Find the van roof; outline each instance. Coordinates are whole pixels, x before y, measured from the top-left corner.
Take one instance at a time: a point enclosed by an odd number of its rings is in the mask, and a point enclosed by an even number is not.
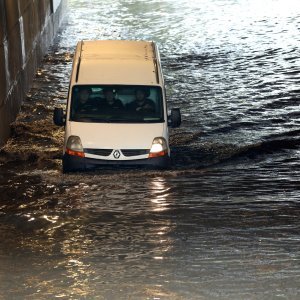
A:
[[[159,59],[156,47],[153,42],[145,41],[104,40],[99,41],[83,41],[78,43],[74,60],[74,70],[76,70],[76,78],[72,78],[74,84],[113,84],[158,85],[162,84],[162,78]]]

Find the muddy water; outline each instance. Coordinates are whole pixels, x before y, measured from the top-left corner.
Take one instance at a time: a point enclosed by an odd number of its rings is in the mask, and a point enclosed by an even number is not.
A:
[[[296,299],[300,298],[300,227],[299,186],[300,168],[299,89],[300,71],[299,55],[300,1],[281,0],[143,1],[81,1],[69,0],[69,17],[55,45],[43,61],[17,121],[12,126],[12,138],[0,153],[0,266],[0,299]],[[82,39],[146,39],[156,41],[160,47],[170,106],[180,106],[183,114],[183,126],[171,132],[173,167],[163,172],[137,170],[107,170],[84,174],[62,175],[61,166],[63,130],[51,124],[53,106],[65,106],[73,51],[76,41]]]

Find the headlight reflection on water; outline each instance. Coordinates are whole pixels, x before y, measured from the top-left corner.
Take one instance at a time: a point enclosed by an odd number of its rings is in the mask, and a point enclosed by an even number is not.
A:
[[[165,178],[160,177],[162,178],[155,178],[151,181],[150,186],[151,197],[151,202],[153,207],[153,211],[162,211],[167,210],[170,203],[168,201],[170,196],[169,191],[170,191],[170,187],[168,187]]]
[[[152,206],[152,211],[160,215],[160,218],[163,218],[163,221],[158,221],[156,226],[154,226],[152,235],[157,238],[156,246],[153,254],[153,259],[157,261],[164,260],[174,247],[174,239],[170,236],[176,226],[172,220],[165,214],[168,210],[172,200],[171,195],[171,188],[165,178],[160,177],[158,178],[153,178],[149,185],[151,206]]]

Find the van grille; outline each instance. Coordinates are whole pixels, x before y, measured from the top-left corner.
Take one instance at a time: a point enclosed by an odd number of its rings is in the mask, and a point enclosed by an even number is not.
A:
[[[145,149],[121,149],[122,152],[124,156],[131,157],[129,156],[134,156],[145,155],[149,153],[149,150]]]
[[[110,149],[92,149],[88,148],[83,150],[85,151],[83,152],[95,155],[104,156],[109,156],[112,152],[114,150]]]

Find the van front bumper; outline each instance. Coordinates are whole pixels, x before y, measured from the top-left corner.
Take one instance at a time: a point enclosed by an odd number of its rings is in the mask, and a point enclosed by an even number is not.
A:
[[[65,173],[75,171],[93,170],[93,169],[109,167],[109,168],[114,167],[118,168],[127,167],[143,167],[155,169],[167,169],[170,165],[170,156],[165,156],[153,158],[140,159],[136,160],[107,160],[88,158],[82,158],[77,156],[73,156],[68,154],[63,154],[63,172]]]

